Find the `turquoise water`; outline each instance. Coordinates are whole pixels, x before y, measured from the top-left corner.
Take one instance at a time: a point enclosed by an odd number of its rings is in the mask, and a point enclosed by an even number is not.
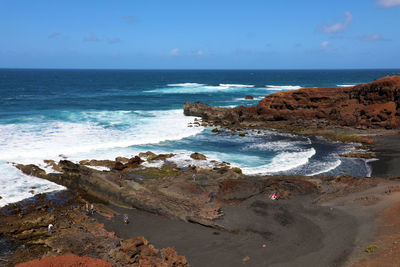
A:
[[[243,169],[246,174],[252,175],[282,173],[296,173],[308,175],[325,174],[337,175],[347,173],[359,176],[368,175],[369,169],[362,160],[341,159],[337,155],[352,148],[348,145],[328,143],[318,138],[308,138],[279,134],[271,131],[251,132],[245,137],[231,136],[228,132],[217,136],[207,127],[186,127],[195,118],[183,116],[182,106],[185,101],[199,101],[216,106],[232,107],[241,105],[248,106],[255,104],[266,95],[279,91],[297,89],[302,87],[351,85],[373,80],[399,70],[366,70],[252,71],[191,71],[87,70],[12,70],[2,69],[0,73],[0,187],[1,205],[31,196],[36,193],[57,190],[61,187],[43,180],[23,175],[12,166],[9,162],[43,164],[44,159],[59,160],[62,156],[72,160],[93,159],[113,159],[117,156],[132,156],[142,151],[173,152],[178,155],[171,160],[182,166],[195,163],[188,157],[193,151],[205,154],[209,160],[227,161]],[[212,166],[212,161],[201,162],[202,167]],[[255,100],[244,100],[246,95],[253,95]]]

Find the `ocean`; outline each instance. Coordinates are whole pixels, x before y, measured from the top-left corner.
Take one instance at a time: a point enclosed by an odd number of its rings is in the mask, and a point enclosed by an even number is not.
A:
[[[52,70],[0,69],[0,206],[27,198],[39,193],[59,190],[64,188],[51,182],[22,174],[12,163],[33,163],[45,168],[43,160],[52,159],[57,161],[65,157],[73,161],[88,159],[113,159],[118,156],[130,157],[149,150],[158,153],[176,153],[170,160],[183,167],[194,163],[206,168],[214,165],[213,160],[230,162],[234,166],[240,167],[247,175],[291,174],[316,175],[320,174],[339,175],[346,173],[359,177],[370,175],[370,169],[363,159],[339,158],[339,154],[353,150],[353,145],[329,142],[317,137],[301,137],[264,130],[253,130],[246,137],[233,136],[229,133],[213,134],[210,127],[188,127],[188,123],[193,122],[195,118],[184,116],[182,107],[185,101],[199,101],[215,106],[229,107],[254,105],[265,96],[280,91],[297,89],[303,87],[336,86],[353,85],[374,80],[400,70],[115,70]],[[189,157],[192,152],[198,152],[206,155],[208,160],[196,162]],[[254,100],[245,100],[246,95],[254,96]]]

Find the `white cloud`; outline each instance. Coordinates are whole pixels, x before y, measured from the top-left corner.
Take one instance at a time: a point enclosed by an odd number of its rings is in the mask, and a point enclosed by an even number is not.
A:
[[[365,35],[361,37],[361,40],[366,41],[382,41],[386,40],[382,35],[378,34],[371,34],[369,35]]]
[[[116,38],[108,40],[108,43],[111,44],[116,44],[121,42],[122,41],[118,38]]]
[[[339,22],[331,25],[327,25],[327,24],[321,26],[320,29],[322,32],[330,34],[332,33],[336,33],[343,32],[352,21],[353,19],[352,13],[350,12],[344,12],[345,21],[343,22]]]
[[[400,4],[400,0],[377,0],[377,4],[382,7],[387,8],[393,7],[395,6],[399,6]]]
[[[62,34],[58,32],[53,32],[55,33],[52,33],[49,35],[48,36],[49,39],[56,39]]]
[[[172,56],[178,56],[179,54],[179,49],[177,48],[173,49],[172,49],[169,54]]]
[[[96,36],[96,35],[92,33],[85,37],[84,38],[83,40],[87,42],[99,42],[102,40]]]
[[[122,17],[128,24],[132,24],[138,21],[137,19],[130,15],[126,15]]]
[[[203,50],[198,50],[194,53],[199,56],[200,56],[204,54]]]
[[[320,46],[321,46],[322,50],[323,49],[329,48],[328,47],[330,43],[327,41],[323,41],[325,42],[322,42]]]

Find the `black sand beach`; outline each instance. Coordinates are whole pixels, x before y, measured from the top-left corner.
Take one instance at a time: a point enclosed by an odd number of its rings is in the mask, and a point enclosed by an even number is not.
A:
[[[259,196],[247,200],[238,207],[224,207],[225,216],[218,222],[238,231],[234,233],[213,229],[202,225],[174,220],[150,214],[142,211],[111,206],[119,215],[110,220],[100,217],[96,218],[105,225],[105,229],[113,231],[122,238],[144,235],[153,245],[165,247],[171,246],[184,255],[192,266],[243,266],[245,257],[249,257],[245,264],[249,266],[299,266],[305,264],[312,266],[337,266],[344,262],[352,249],[357,230],[357,221],[345,212],[329,207],[313,206],[311,197],[299,197],[295,199],[274,201]],[[123,222],[123,214],[129,214],[130,222],[127,226]]]
[[[400,176],[400,134],[390,135],[379,136],[375,137],[375,141],[373,145],[374,151],[376,153],[378,160],[369,162],[372,169],[371,177],[391,177]]]

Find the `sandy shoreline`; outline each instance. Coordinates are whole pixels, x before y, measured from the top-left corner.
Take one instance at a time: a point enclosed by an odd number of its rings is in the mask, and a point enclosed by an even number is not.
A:
[[[186,257],[191,266],[264,266],[352,266],[361,260],[365,260],[376,255],[366,255],[365,248],[379,239],[380,224],[378,215],[384,210],[393,206],[393,200],[400,198],[400,193],[387,194],[387,189],[391,184],[398,185],[397,181],[384,181],[378,186],[343,196],[338,196],[330,200],[317,204],[313,202],[314,196],[292,197],[286,200],[272,201],[264,197],[256,196],[246,201],[237,207],[224,207],[225,216],[218,221],[222,224],[227,225],[243,234],[217,230],[196,224],[173,220],[134,209],[128,209],[112,206],[108,206],[120,214],[111,220],[99,217],[99,221],[105,224],[105,229],[115,232],[119,237],[126,238],[143,234],[149,241],[157,246],[171,246]],[[127,225],[123,224],[122,214],[129,214],[131,223]],[[276,216],[276,212],[283,212],[280,216]],[[245,257],[249,257],[247,261],[243,262]],[[379,244],[383,249],[385,245]]]
[[[378,160],[369,163],[372,169],[371,177],[391,177],[400,176],[400,134],[390,135],[378,136],[374,138],[375,142],[372,144],[374,152],[376,153]]]
[[[162,247],[171,246],[184,255],[192,266],[243,266],[243,259],[249,256],[246,266],[298,266],[302,264],[332,266],[343,263],[353,247],[357,223],[353,217],[340,210],[329,207],[322,207],[312,204],[312,198],[308,196],[277,201],[272,201],[264,197],[257,196],[246,201],[237,207],[224,207],[224,218],[219,219],[219,223],[229,226],[237,231],[237,233],[218,230],[196,224],[173,220],[133,209],[126,209],[113,206],[111,208],[120,214],[111,220],[98,217],[99,221],[105,224],[105,229],[112,231],[122,238],[129,238],[133,236],[143,235],[156,246]],[[128,214],[131,222],[127,225],[123,224],[122,214]],[[343,229],[338,232],[334,229]]]

